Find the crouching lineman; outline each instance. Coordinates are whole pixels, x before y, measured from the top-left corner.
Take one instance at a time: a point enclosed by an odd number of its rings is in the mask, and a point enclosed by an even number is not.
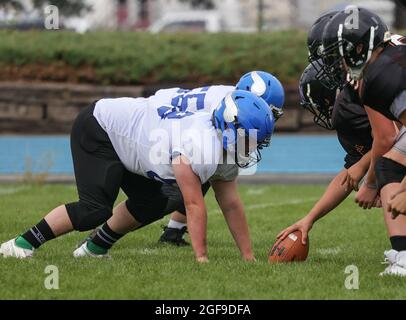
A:
[[[107,257],[109,248],[127,233],[145,226],[176,210],[184,203],[188,217],[188,227],[195,257],[198,262],[207,262],[207,212],[202,193],[202,184],[210,181],[221,209],[243,258],[247,260],[254,260],[248,227],[242,203],[238,194],[236,179],[239,167],[248,167],[260,161],[260,150],[269,146],[274,127],[274,120],[272,112],[264,100],[249,92],[236,90],[221,99],[213,113],[195,113],[188,111],[180,111],[172,106],[164,103],[159,94],[148,98],[137,98],[103,99],[81,112],[72,129],[71,144],[79,201],[58,207],[49,213],[44,219],[20,236],[1,245],[0,254],[6,257],[25,258],[32,257],[35,250],[48,241],[72,231],[88,231],[104,224],[93,239],[85,243],[74,252],[74,257]],[[208,88],[204,88],[192,98],[184,100],[185,104],[191,103],[204,104]],[[113,206],[121,187],[129,198],[113,210]],[[164,188],[177,185],[182,197],[172,190],[168,191]],[[179,99],[184,99],[181,92]]]
[[[194,104],[188,105],[184,102],[199,93],[201,89],[190,90],[173,89],[161,90],[158,94],[167,96],[166,103],[169,103],[183,111],[199,112],[197,111],[212,112],[217,107],[218,101],[228,94],[236,89],[249,91],[265,100],[270,107],[273,113],[275,121],[281,118],[283,114],[283,109],[285,98],[285,94],[283,86],[277,78],[271,74],[263,71],[253,71],[244,75],[240,80],[236,86],[213,86],[207,93],[207,97],[211,96],[204,105]],[[184,246],[189,244],[184,239],[184,235],[187,231],[186,212],[184,207],[172,214],[170,220],[159,240],[160,243],[169,243],[178,246]],[[206,183],[203,187],[204,196],[210,188],[210,183]],[[179,95],[179,90],[184,93],[181,99],[177,98]]]
[[[314,65],[310,64],[305,70],[300,81],[300,87],[301,105],[314,115],[314,122],[322,128],[336,131],[339,142],[347,154],[344,167],[331,182],[323,195],[306,216],[280,233],[278,239],[284,240],[288,235],[297,230],[301,230],[303,244],[306,244],[309,232],[312,228],[314,223],[329,213],[345,200],[353,190],[358,191],[360,182],[367,172],[370,165],[370,157],[373,140],[368,116],[360,101],[357,92],[349,85],[342,89],[337,97],[337,89],[329,89],[323,86],[321,81],[316,78],[317,71]],[[379,206],[380,201],[377,197],[374,206]],[[322,62],[318,61],[317,65],[322,67]]]
[[[325,27],[323,35],[323,59],[326,63],[325,70],[332,80],[339,78],[348,73],[351,81],[359,82],[359,96],[368,114],[372,129],[374,140],[371,152],[371,164],[375,164],[375,172],[371,170],[365,179],[371,196],[367,203],[373,202],[374,197],[380,196],[384,210],[385,220],[393,249],[384,253],[389,265],[381,275],[397,275],[406,276],[406,216],[397,216],[396,212],[392,217],[391,211],[400,204],[391,202],[397,198],[390,200],[394,194],[399,194],[401,183],[406,173],[406,114],[406,43],[403,37],[396,35],[391,35],[387,27],[379,16],[363,8],[353,8],[352,12],[358,16],[359,28],[352,28],[346,23],[351,17],[349,11],[343,11],[335,15]],[[382,118],[389,122],[394,121],[403,126],[398,137],[394,134],[393,124],[390,130],[388,126],[381,126]]]

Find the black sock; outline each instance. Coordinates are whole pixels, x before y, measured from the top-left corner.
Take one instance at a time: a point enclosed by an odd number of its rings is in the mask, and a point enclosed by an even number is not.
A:
[[[28,242],[36,249],[37,249],[46,242],[51,240],[55,238],[55,236],[52,230],[47,222],[44,219],[21,236]]]
[[[107,223],[105,223],[98,231],[97,233],[92,240],[92,242],[96,245],[100,247],[108,250],[120,239],[125,235],[122,235],[118,234],[111,230]]]
[[[390,238],[390,240],[392,245],[392,249],[396,250],[397,251],[406,251],[406,236],[394,236]]]

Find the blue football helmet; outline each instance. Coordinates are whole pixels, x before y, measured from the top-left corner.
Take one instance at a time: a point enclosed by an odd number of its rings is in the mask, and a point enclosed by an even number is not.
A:
[[[283,86],[277,78],[271,74],[263,71],[254,71],[249,73],[248,73],[242,77],[236,86],[237,90],[244,90],[249,91],[260,97],[266,101],[270,107],[274,115],[275,121],[276,121],[283,116],[283,110],[285,99],[285,92]]]
[[[267,103],[263,99],[248,91],[240,90],[236,90],[225,97],[219,106],[214,112],[213,121],[215,128],[221,131],[223,139],[223,146],[226,151],[230,152],[234,152],[235,162],[240,168],[247,168],[253,166],[261,160],[261,150],[269,146],[274,129],[275,121],[273,114]],[[242,157],[239,148],[241,142],[244,143],[244,152]]]

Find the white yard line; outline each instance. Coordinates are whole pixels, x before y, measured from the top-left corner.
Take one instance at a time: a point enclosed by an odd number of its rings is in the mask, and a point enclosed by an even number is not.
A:
[[[264,194],[266,190],[264,189],[266,188],[258,188],[254,189],[251,189],[247,191],[247,195],[251,195],[249,196],[256,195],[260,195]]]
[[[276,201],[274,202],[261,203],[257,204],[244,206],[245,210],[255,210],[268,208],[285,206],[290,205],[295,205],[308,203],[312,203],[318,200],[320,198],[309,198],[305,199],[297,199],[281,202]],[[221,213],[221,209],[217,209],[212,211],[215,213]]]

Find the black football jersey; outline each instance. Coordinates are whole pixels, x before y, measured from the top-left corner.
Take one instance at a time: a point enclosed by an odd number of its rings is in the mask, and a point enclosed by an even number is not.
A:
[[[371,63],[365,70],[363,78],[363,86],[361,92],[361,99],[363,104],[379,112],[391,120],[398,120],[392,113],[390,108],[396,97],[406,89],[406,41],[404,37],[396,35],[392,37],[392,41],[387,44],[383,51],[374,62]]]
[[[362,104],[357,91],[350,86],[346,86],[337,97],[333,110],[332,117],[332,122],[337,134],[339,142],[347,154],[345,158],[345,168],[349,168],[360,160],[372,147],[373,140],[371,131],[372,131],[367,114]]]

